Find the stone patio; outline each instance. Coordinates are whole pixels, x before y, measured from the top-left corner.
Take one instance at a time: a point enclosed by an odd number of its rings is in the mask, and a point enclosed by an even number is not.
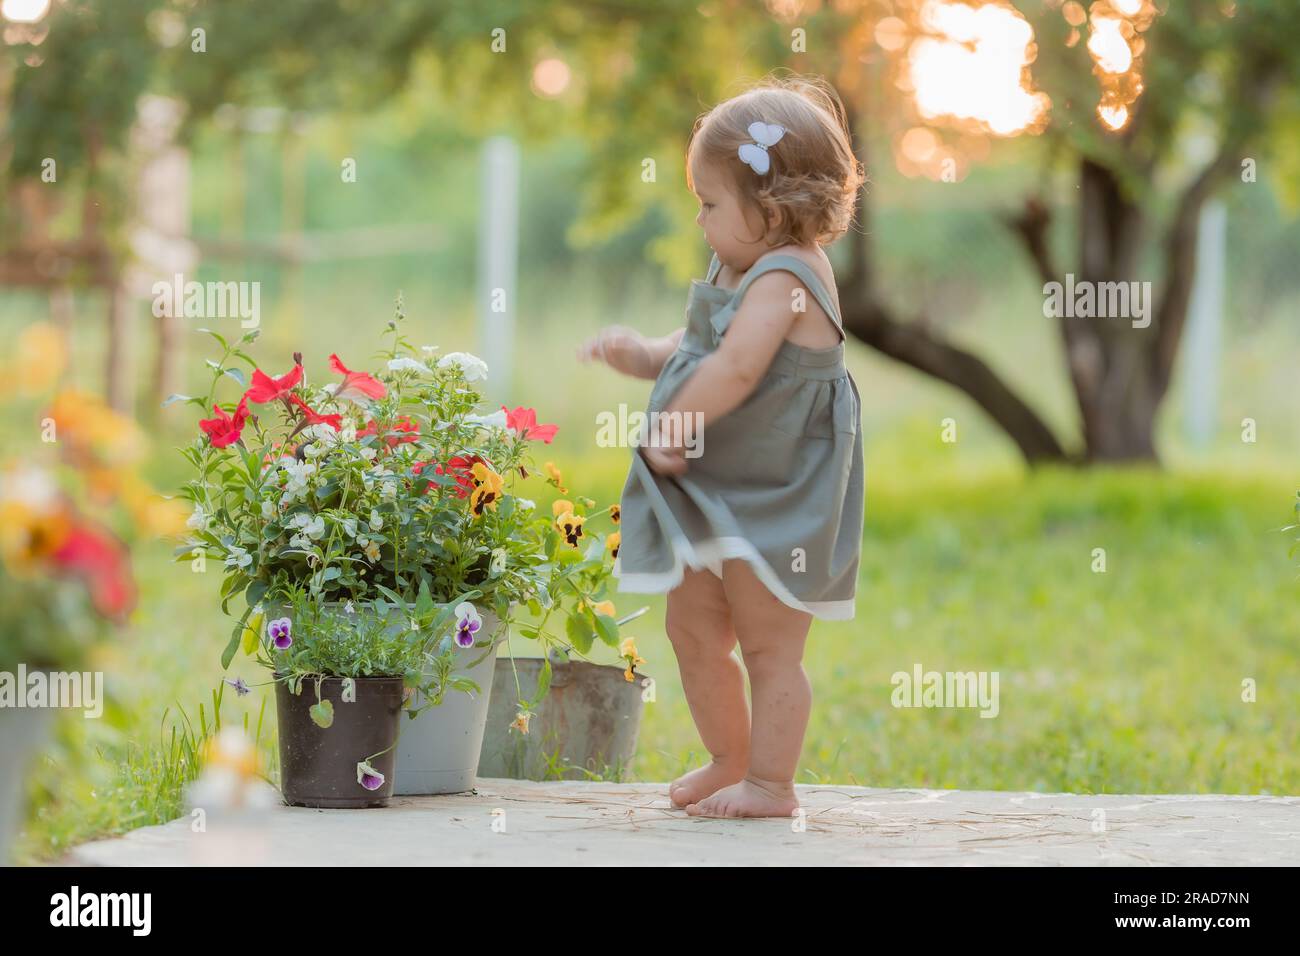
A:
[[[1085,795],[939,790],[894,790],[841,786],[799,786],[804,818],[733,820],[693,817],[670,807],[665,783],[536,782],[481,778],[475,791],[458,795],[394,798],[389,808],[356,811],[316,810],[277,805],[238,816],[210,814],[201,833],[190,817],[75,848],[64,862],[76,865],[339,864],[464,865],[468,864],[657,865],[1076,865],[1085,866],[1212,865],[1300,865],[1300,797],[1209,795]]]

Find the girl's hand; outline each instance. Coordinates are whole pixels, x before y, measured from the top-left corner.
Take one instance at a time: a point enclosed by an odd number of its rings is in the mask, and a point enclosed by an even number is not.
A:
[[[649,467],[656,473],[671,476],[682,475],[687,469],[684,445],[673,441],[673,430],[665,420],[660,420],[660,429],[647,431],[649,436],[641,451]]]
[[[685,449],[681,447],[646,446],[641,449],[642,454],[651,470],[659,474],[670,476],[677,476],[686,472],[687,466],[684,453]]]
[[[646,377],[653,360],[648,340],[637,331],[625,326],[615,325],[601,329],[598,334],[580,345],[577,351],[577,359],[584,362],[598,360],[620,372],[637,377]]]

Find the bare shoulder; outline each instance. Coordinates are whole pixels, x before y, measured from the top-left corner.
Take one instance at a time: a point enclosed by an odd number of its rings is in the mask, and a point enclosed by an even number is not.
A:
[[[814,295],[809,295],[802,313],[797,315],[786,340],[803,347],[816,349],[835,347],[841,340],[833,319],[822,308]],[[769,256],[783,255],[796,258],[805,263],[822,282],[838,311],[839,306],[838,293],[833,270],[829,260],[820,246],[804,246],[788,244],[770,250],[756,261],[755,266]],[[787,289],[802,288],[804,284],[791,273],[774,270],[761,276],[754,284],[770,279],[769,287],[781,286]]]

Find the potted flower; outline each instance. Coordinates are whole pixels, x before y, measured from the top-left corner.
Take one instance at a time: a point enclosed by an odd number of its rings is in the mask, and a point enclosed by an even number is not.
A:
[[[8,859],[8,841],[20,818],[25,763],[46,738],[55,706],[81,707],[88,717],[96,707],[93,676],[84,672],[113,628],[124,623],[137,602],[128,546],[133,537],[179,530],[178,512],[138,478],[137,468],[145,449],[143,435],[134,423],[110,409],[94,396],[66,390],[50,395],[63,369],[66,355],[61,333],[47,324],[34,324],[20,334],[11,364],[2,370],[7,381],[5,422],[19,423],[20,431],[6,434],[7,459],[0,462],[0,767],[0,863]],[[56,692],[55,673],[68,698]]]
[[[547,641],[542,656],[516,657],[497,661],[487,727],[480,757],[480,772],[486,776],[537,779],[557,771],[564,777],[583,777],[586,772],[627,765],[635,751],[647,679],[635,669],[646,661],[638,654],[634,638],[621,633],[622,626],[648,611],[646,606],[620,618],[609,595],[612,588],[612,562],[618,555],[620,509],[616,503],[598,511],[595,500],[582,495],[569,496],[562,474],[551,461],[545,464],[547,480],[562,495],[549,505],[555,528],[546,536],[549,574],[546,590],[553,600],[547,608],[530,601],[533,621],[514,628],[528,638],[545,638],[552,622],[561,622],[567,642]],[[621,665],[598,664],[586,659],[597,642],[615,650]],[[602,534],[594,526],[607,521],[612,529]]]
[[[471,788],[481,746],[493,658],[516,605],[549,606],[553,563],[546,546],[560,534],[514,487],[530,476],[529,444],[552,439],[556,427],[538,424],[532,408],[483,414],[476,384],[487,376],[483,361],[463,352],[439,356],[435,345],[417,349],[406,339],[401,303],[387,328],[381,368],[374,374],[350,368],[336,353],[329,356],[330,379],[312,382],[300,352],[283,375],[267,375],[247,353],[256,330],[232,343],[212,332],[222,354],[209,362],[213,379],[206,397],[173,397],[213,411],[184,453],[194,472],[181,494],[192,503],[191,536],[179,560],[219,560],[224,570],[221,605],[238,618],[221,661],[228,668],[241,647],[269,670],[277,686],[283,791],[306,799],[343,800],[346,794],[306,794],[297,786],[298,750],[330,748],[321,759],[360,806],[383,801],[389,792],[439,792]],[[342,747],[344,725],[368,719],[354,706],[365,693],[387,696],[398,679],[409,720],[393,748],[372,749],[378,740]],[[217,402],[215,393],[233,381],[243,390],[237,401]],[[561,638],[538,629],[531,635],[561,645]],[[408,786],[401,782],[407,770],[418,775]]]

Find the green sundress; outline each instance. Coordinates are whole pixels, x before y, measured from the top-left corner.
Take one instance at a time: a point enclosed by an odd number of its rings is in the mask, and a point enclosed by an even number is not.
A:
[[[706,568],[720,577],[723,559],[744,558],[770,592],[787,605],[825,619],[852,619],[863,528],[865,486],[860,396],[845,366],[842,321],[834,302],[815,272],[804,261],[786,254],[771,254],[756,261],[735,291],[714,284],[722,264],[714,255],[706,281],[693,280],[687,307],[688,329],[656,379],[647,406],[647,417],[665,407],[704,357],[717,347],[749,287],[759,275],[782,269],[799,277],[837,327],[841,343],[826,349],[808,349],[785,340],[756,389],[736,409],[706,425],[701,434],[702,455],[687,458],[687,471],[678,477],[653,473],[635,446],[621,499],[621,541],[613,571],[620,593],[663,593],[681,582],[685,567]]]

